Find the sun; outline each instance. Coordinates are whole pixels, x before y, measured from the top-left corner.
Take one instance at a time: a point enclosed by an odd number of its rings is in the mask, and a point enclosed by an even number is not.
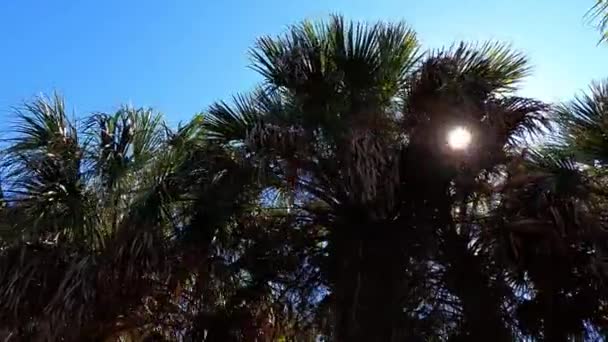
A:
[[[456,127],[448,132],[447,138],[447,142],[450,148],[457,150],[463,150],[467,148],[470,144],[472,139],[472,135],[470,131],[463,127]]]

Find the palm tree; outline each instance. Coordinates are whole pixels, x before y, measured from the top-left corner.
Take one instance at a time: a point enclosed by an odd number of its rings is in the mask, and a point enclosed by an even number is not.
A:
[[[68,339],[102,339],[117,332],[139,327],[145,298],[162,299],[185,278],[173,266],[179,260],[196,260],[187,267],[201,267],[215,232],[250,198],[247,174],[232,157],[220,149],[207,145],[201,135],[200,118],[176,131],[167,130],[158,115],[147,109],[122,108],[115,114],[95,114],[80,127],[69,119],[62,98],[56,96],[51,99],[40,98],[20,110],[16,136],[6,151],[6,193],[3,219],[10,228],[3,237],[4,245],[0,265],[0,303],[3,326],[8,327],[14,337],[24,339],[59,336]],[[194,250],[201,259],[191,257]]]
[[[495,261],[505,270],[511,287],[520,293],[514,304],[514,314],[523,335],[542,336],[545,340],[566,341],[570,337],[587,335],[591,332],[606,335],[600,328],[606,325],[606,282],[608,278],[606,259],[606,225],[603,213],[606,209],[606,177],[603,167],[606,161],[605,117],[606,87],[600,82],[592,86],[590,94],[579,96],[572,101],[556,106],[552,110],[557,133],[542,150],[524,151],[521,156],[512,160],[501,177],[500,185],[493,184],[492,197],[485,199],[492,215],[482,212],[487,231],[480,237],[481,251],[493,251]]]
[[[326,271],[335,315],[335,339],[352,341],[399,341],[408,335],[407,326],[421,319],[403,307],[421,305],[421,301],[408,296],[408,284],[425,274],[407,275],[421,265],[437,259],[437,238],[456,233],[452,217],[454,181],[470,185],[481,171],[494,169],[505,162],[505,146],[511,146],[524,129],[536,131],[545,107],[542,103],[512,96],[512,92],[529,70],[525,58],[503,45],[491,43],[479,46],[461,44],[446,50],[421,55],[415,33],[405,25],[381,23],[370,25],[347,23],[338,16],[325,23],[304,22],[291,28],[286,36],[261,38],[252,53],[255,68],[265,79],[263,86],[251,96],[238,96],[232,105],[220,103],[211,108],[207,127],[218,142],[244,150],[250,161],[278,188],[292,193],[290,204],[300,215],[306,215],[328,229],[329,264]],[[449,129],[462,125],[475,136],[475,142],[467,152],[452,151],[444,142]],[[490,326],[481,321],[474,338],[495,336],[498,322]],[[464,318],[470,324],[483,315]],[[466,195],[475,189],[464,187],[460,190]]]
[[[494,205],[486,225],[486,231],[480,240],[485,249],[494,253],[495,262],[505,271],[510,287],[518,292],[513,314],[522,333],[529,336],[542,336],[544,340],[565,341],[574,336],[584,336],[596,327],[601,327],[606,295],[604,290],[606,279],[601,260],[605,249],[600,242],[605,234],[599,219],[605,199],[592,174],[581,169],[572,158],[557,150],[544,150],[540,152],[531,152],[513,163],[502,183],[497,189],[501,200]]]

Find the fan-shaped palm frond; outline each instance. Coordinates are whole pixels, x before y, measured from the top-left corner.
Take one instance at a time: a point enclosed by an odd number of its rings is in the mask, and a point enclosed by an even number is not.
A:
[[[557,118],[557,122],[562,134],[558,143],[563,145],[565,149],[571,151],[580,161],[592,165],[597,162],[603,165],[608,162],[608,82],[594,83],[591,87],[590,94],[584,94],[577,97],[571,102],[558,106],[555,110],[555,114]]]
[[[261,93],[255,93],[249,96],[242,95],[236,96],[233,100],[233,106],[223,102],[214,104],[209,110],[209,116],[205,121],[204,125],[209,131],[210,138],[219,139],[225,142],[244,141],[249,133],[259,121],[264,113],[260,112],[256,102]]]
[[[265,37],[259,40],[256,49],[252,50],[254,66],[264,77],[267,84],[273,88],[278,88],[292,96],[294,103],[302,113],[303,126],[309,128],[323,126],[335,133],[346,128],[355,121],[372,122],[375,115],[384,115],[384,108],[391,103],[418,59],[418,43],[414,32],[404,24],[392,24],[380,23],[373,25],[346,23],[342,17],[334,17],[327,23],[323,22],[315,23],[307,22],[291,27],[288,34],[278,38]]]
[[[485,80],[492,91],[497,92],[510,91],[515,90],[520,83],[530,74],[531,68],[528,60],[524,54],[513,49],[510,45],[497,42],[487,42],[478,47],[463,45],[461,44],[455,53],[456,59],[462,60],[464,67],[464,73],[478,79],[477,81]]]
[[[82,165],[83,155],[76,128],[70,121],[65,113],[63,100],[57,93],[53,99],[39,98],[18,110],[18,122],[15,128],[18,135],[10,141],[11,145],[7,148],[4,164],[6,171],[6,182],[9,187],[7,201],[18,204],[24,222],[20,222],[21,229],[28,227],[27,232],[23,232],[31,237],[51,240],[66,239],[99,243],[96,230],[96,204],[88,199],[92,194],[88,193],[82,178]]]
[[[509,94],[528,74],[530,69],[525,57],[520,53],[503,44],[488,42],[479,46],[462,43],[452,48],[431,53],[423,62],[419,69],[413,76],[408,85],[405,111],[406,119],[413,120],[406,115],[458,115],[458,111],[450,110],[449,114],[445,112],[446,108],[456,105],[461,112],[459,116],[474,115],[481,117],[485,114],[482,109],[485,102],[494,96]],[[424,121],[424,118],[417,118],[416,122]]]
[[[65,105],[63,100],[59,94],[55,93],[52,97],[48,98],[40,96],[30,103],[25,103],[22,108],[18,108],[16,112],[19,121],[14,128],[15,132],[20,135],[11,141],[13,143],[9,151],[15,153],[24,152],[37,152],[41,149],[57,147],[62,148],[61,144],[70,144],[76,137],[76,132],[75,128],[69,120],[65,111]]]
[[[494,43],[486,43],[479,46],[463,44],[444,50],[429,54],[413,74],[404,90],[401,115],[398,122],[407,137],[411,160],[418,160],[423,157],[428,158],[430,168],[442,168],[446,177],[452,177],[464,165],[473,176],[482,170],[488,170],[503,163],[506,159],[504,147],[513,147],[531,135],[538,134],[546,128],[548,106],[542,102],[513,95],[513,91],[527,74],[529,69],[526,59],[518,52],[505,45]],[[456,153],[446,144],[448,132],[459,127],[469,131],[472,137],[472,143],[467,148],[466,155]],[[430,165],[437,162],[441,165]],[[430,183],[437,183],[430,179]]]
[[[87,157],[93,162],[93,171],[108,189],[112,189],[123,176],[129,176],[145,167],[154,157],[162,145],[163,122],[159,114],[155,113],[150,109],[123,107],[114,114],[96,114],[90,118],[85,131],[88,137],[89,152]]]

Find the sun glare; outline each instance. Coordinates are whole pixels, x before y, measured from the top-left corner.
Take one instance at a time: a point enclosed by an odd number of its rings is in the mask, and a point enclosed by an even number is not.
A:
[[[471,142],[472,138],[470,131],[463,127],[456,127],[448,132],[447,141],[449,147],[455,150],[462,150],[467,148]]]

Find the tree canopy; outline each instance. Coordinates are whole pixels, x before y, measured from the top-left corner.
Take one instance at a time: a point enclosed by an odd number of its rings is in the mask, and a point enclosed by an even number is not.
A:
[[[608,174],[608,81],[594,83],[589,91],[566,103],[551,104],[518,95],[517,89],[532,70],[525,54],[500,42],[472,43],[459,42],[440,50],[425,50],[414,30],[404,23],[356,23],[335,15],[324,21],[302,21],[276,37],[261,37],[250,51],[252,66],[263,78],[257,89],[214,104],[188,122],[171,128],[154,109],[122,107],[113,113],[69,114],[61,95],[36,98],[16,110],[16,124],[3,152],[0,218],[0,337],[7,341],[426,341],[600,340],[608,334]]]

